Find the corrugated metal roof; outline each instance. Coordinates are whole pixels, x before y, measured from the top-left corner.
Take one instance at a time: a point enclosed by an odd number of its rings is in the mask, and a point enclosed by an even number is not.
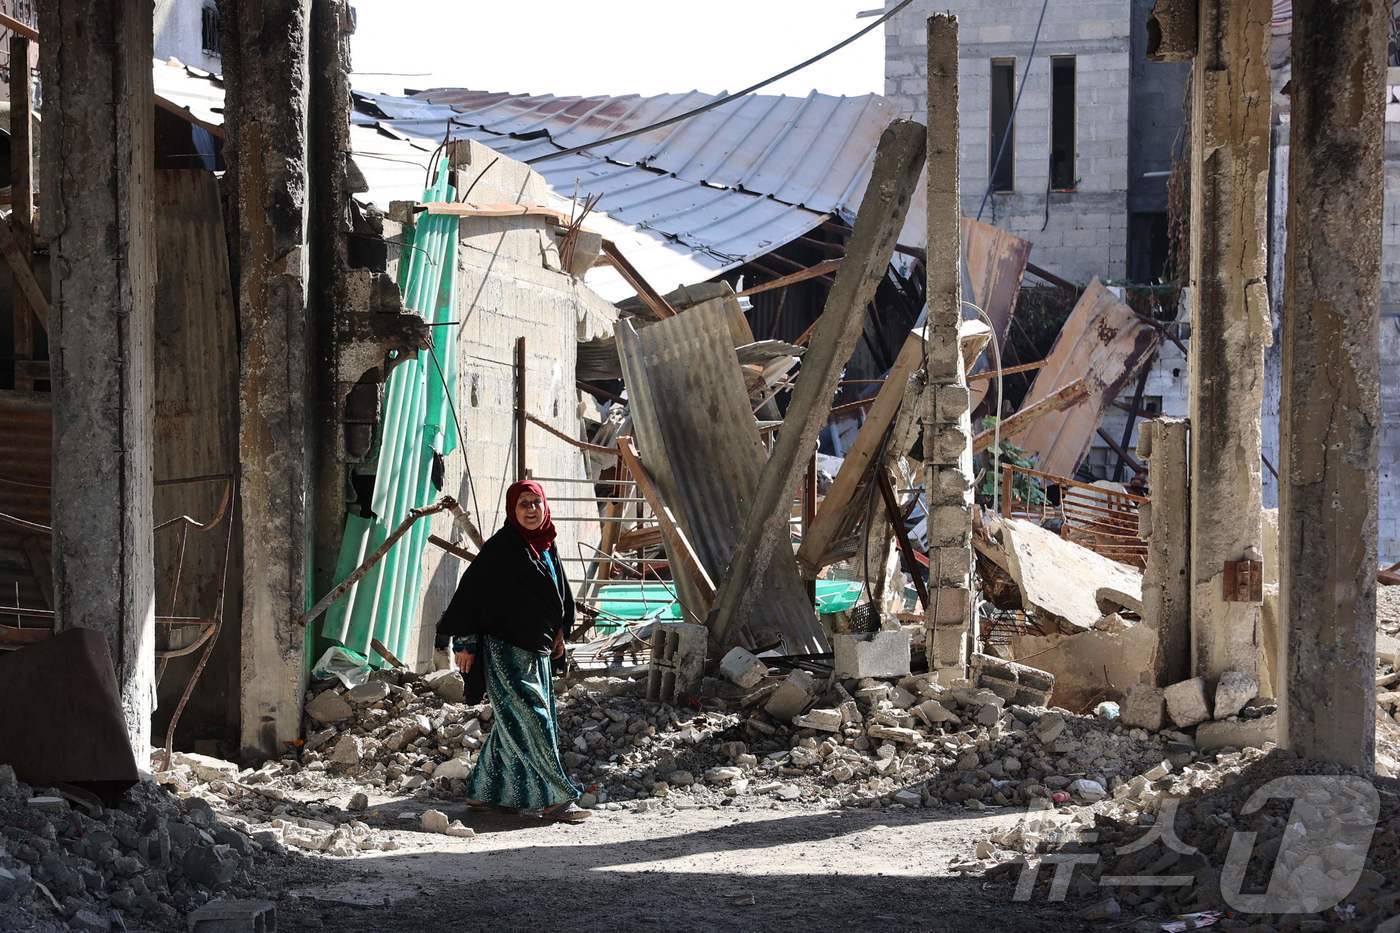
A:
[[[879,136],[898,113],[893,103],[877,95],[838,97],[814,93],[804,98],[752,94],[677,124],[533,166],[558,197],[603,195],[594,214],[659,237],[682,262],[633,261],[660,291],[703,280],[767,253],[813,228],[832,214],[852,221],[865,189]],[[661,121],[719,99],[704,93],[589,98],[516,95],[458,89],[434,89],[409,97],[357,93],[356,123],[377,125],[402,136],[436,144],[447,138],[470,138],[521,162]],[[924,244],[924,192],[920,185],[901,242]]]
[[[585,152],[541,162],[536,168],[553,195],[549,206],[568,213],[576,196],[602,195],[586,226],[614,241],[631,263],[661,292],[704,281],[790,242],[833,214],[852,221],[865,189],[879,136],[898,114],[894,105],[878,95],[849,98],[814,93],[805,98],[751,94],[673,126]],[[512,159],[524,161],[667,118],[717,99],[703,93],[591,98],[517,95],[439,88],[411,97],[356,93],[351,130],[351,155],[368,184],[362,198],[385,209],[392,200],[415,200],[421,195],[431,154],[445,138],[473,139]],[[202,124],[218,128],[223,120],[223,87],[220,78],[173,62],[155,62],[156,96]],[[589,272],[586,283],[607,300],[617,301],[634,293],[615,271],[603,267]],[[923,185],[918,187],[901,242],[921,246],[925,239]]]

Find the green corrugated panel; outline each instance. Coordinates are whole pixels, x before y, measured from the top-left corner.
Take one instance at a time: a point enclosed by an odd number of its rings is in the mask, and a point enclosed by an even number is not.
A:
[[[377,548],[412,509],[431,504],[441,495],[431,482],[433,453],[447,456],[459,443],[448,387],[456,388],[456,326],[434,326],[434,349],[395,366],[387,383],[380,425],[380,451],[371,506],[375,518],[348,515],[335,579],[345,579]],[[420,602],[423,553],[430,527],[425,519],[413,525],[380,562],[327,611],[321,629],[322,638],[368,656],[375,665],[384,663],[369,647],[376,638],[400,658],[408,654],[408,640]],[[458,220],[453,216],[424,214],[405,241],[398,281],[406,306],[431,324],[444,325],[453,318]],[[423,202],[454,201],[455,191],[447,182],[446,160],[439,162],[436,183],[424,192]]]

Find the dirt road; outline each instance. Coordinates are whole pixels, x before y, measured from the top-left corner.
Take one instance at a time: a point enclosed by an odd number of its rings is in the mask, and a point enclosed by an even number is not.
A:
[[[695,809],[657,813],[599,812],[582,826],[547,825],[534,818],[476,814],[448,806],[448,816],[461,818],[479,834],[469,841],[404,832],[405,850],[346,860],[303,858],[291,874],[269,879],[269,893],[285,891],[278,904],[279,929],[363,933],[400,930],[424,933],[467,929],[603,931],[628,930],[831,930],[1064,931],[1082,928],[1073,914],[1055,905],[1009,904],[1009,889],[983,891],[979,880],[948,872],[949,861],[969,856],[977,839],[1014,822],[1019,813],[969,814],[916,810]]]

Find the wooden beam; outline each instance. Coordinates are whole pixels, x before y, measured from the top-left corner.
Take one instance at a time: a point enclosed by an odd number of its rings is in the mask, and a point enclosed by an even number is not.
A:
[[[713,601],[716,595],[716,587],[669,508],[661,498],[659,490],[638,456],[630,436],[618,437],[617,446],[618,453],[655,515],[665,541],[673,572],[677,569],[691,577],[707,600]]]
[[[827,421],[836,384],[862,332],[866,310],[885,275],[923,166],[926,143],[924,126],[910,121],[896,120],[884,131],[877,149],[870,178],[843,261],[812,336],[775,448],[766,464],[716,602],[711,624],[713,644],[728,645],[730,634],[745,623],[759,585],[774,560],[792,560],[790,506],[803,475],[797,464],[810,456]]]
[[[624,256],[612,241],[606,239],[602,240],[602,252],[611,264],[637,293],[639,297],[659,320],[674,316],[677,312],[660,293],[656,291]]]
[[[822,261],[804,270],[786,275],[776,279],[753,286],[737,293],[736,297],[746,297],[781,288],[826,275],[838,269],[842,261],[839,257]]]
[[[1088,387],[1083,378],[1076,380],[1053,394],[1013,414],[1002,421],[1000,425],[1000,436],[1004,441],[1043,415],[1067,409],[1084,400],[1088,395]],[[994,427],[983,431],[974,436],[972,444],[974,454],[986,449],[993,444],[997,431]]]
[[[876,469],[880,493],[901,554],[905,570],[913,579],[921,607],[927,609],[929,602],[927,575],[920,566],[909,538],[903,515],[899,507],[897,499],[887,471],[882,465],[877,464]]]
[[[920,331],[909,335],[877,395],[873,398],[831,409],[832,414],[855,407],[871,407],[869,412],[819,508],[810,526],[804,526],[803,540],[797,552],[798,566],[804,577],[813,579],[822,567],[821,561],[830,548],[831,542],[842,528],[848,507],[869,472],[870,465],[885,435],[905,400],[910,375],[918,368],[922,358],[923,340]]]
[[[1135,473],[1140,473],[1144,471],[1142,464],[1128,452],[1101,427],[1096,429],[1097,435],[1118,455],[1120,464],[1125,462],[1132,467]],[[1115,471],[1115,482],[1120,474]]]
[[[371,638],[371,648],[394,667],[406,669],[408,667],[399,659],[385,646],[377,639]]]
[[[562,225],[569,224],[568,217],[559,211],[541,205],[506,203],[475,204],[468,202],[427,202],[421,206],[429,215],[445,215],[463,217],[481,217],[494,218],[524,216],[534,216],[543,217]]]
[[[999,376],[1004,377],[1010,375],[1037,370],[1045,366],[1045,360],[1007,367],[1000,370],[986,371],[966,376],[968,383],[994,379]]]
[[[28,303],[30,310],[47,332],[48,328],[48,301],[40,286],[8,216],[0,214],[0,251],[13,272],[16,283]]]
[[[436,535],[429,535],[428,542],[451,554],[469,562],[475,559],[477,555],[467,549],[454,544]]]
[[[39,37],[37,29],[20,21],[14,17],[0,12],[0,28],[10,29],[16,36],[38,43]]]
[[[32,272],[32,252],[34,215],[32,90],[29,67],[31,39],[16,32],[10,39],[11,106],[10,177],[14,248],[13,255],[23,258],[27,273],[15,272],[11,294],[12,332],[13,355],[17,361],[33,360],[36,353],[36,320],[47,330],[47,301],[36,304],[31,300],[26,284],[34,279]],[[17,366],[15,373],[15,388],[23,390],[33,390],[35,382],[30,373],[21,371]],[[7,260],[13,266],[10,249],[5,251]]]

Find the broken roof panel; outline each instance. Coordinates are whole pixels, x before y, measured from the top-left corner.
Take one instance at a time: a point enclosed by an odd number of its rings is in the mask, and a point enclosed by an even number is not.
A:
[[[553,158],[533,166],[559,198],[603,195],[588,224],[608,236],[602,225],[611,222],[653,239],[652,250],[627,256],[659,292],[707,279],[792,241],[833,215],[851,221],[865,189],[879,136],[898,112],[892,103],[877,95],[849,98],[814,93],[805,98],[750,94],[680,123],[575,154]],[[409,97],[356,93],[357,125],[374,125],[434,147],[445,138],[472,138],[515,160],[525,161],[649,125],[719,99],[702,93],[590,98],[518,95],[455,89],[434,89]],[[921,247],[925,239],[923,185],[919,185],[900,241]],[[589,274],[589,284],[609,298],[621,296]]]

